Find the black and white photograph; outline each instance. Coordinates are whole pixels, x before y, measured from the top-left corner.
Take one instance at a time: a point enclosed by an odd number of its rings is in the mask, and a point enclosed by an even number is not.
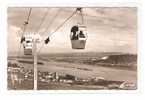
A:
[[[137,14],[138,10],[137,7],[97,7],[33,7],[8,7],[7,10],[7,89],[10,90],[134,90],[138,89],[138,80],[137,76],[138,72],[137,60],[138,56],[137,52],[138,48],[137,41],[137,24]]]

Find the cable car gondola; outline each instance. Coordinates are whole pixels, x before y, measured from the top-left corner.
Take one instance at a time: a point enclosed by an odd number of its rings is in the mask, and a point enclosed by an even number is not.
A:
[[[33,41],[33,40],[32,36],[28,35],[24,36],[23,36],[21,40],[21,41],[23,44],[24,51],[24,55],[32,55]]]
[[[82,21],[81,24],[76,25],[71,28],[71,32],[70,37],[71,41],[72,49],[85,49],[86,42],[87,38],[87,34],[86,29],[87,29],[85,25],[83,24],[84,22],[82,11],[82,8],[77,8],[76,10],[78,13]]]
[[[85,49],[86,42],[87,38],[86,26],[84,25],[76,25],[72,27],[71,30],[71,36],[70,34],[71,41],[72,49]]]

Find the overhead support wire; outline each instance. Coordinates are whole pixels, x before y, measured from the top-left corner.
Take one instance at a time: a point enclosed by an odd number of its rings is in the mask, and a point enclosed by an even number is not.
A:
[[[77,10],[75,11],[67,18],[66,19],[63,23],[58,26],[53,32],[49,34],[48,38],[45,39],[45,43],[47,44],[50,40],[49,37],[52,35],[62,27],[66,22],[76,14]],[[39,54],[44,45],[44,43],[43,43],[38,52]]]
[[[61,28],[69,19],[73,17],[74,14],[76,14],[76,11],[74,12],[61,24],[51,33],[50,32],[49,37]]]
[[[59,9],[55,14],[53,17],[53,20],[52,18],[50,22],[42,34],[42,36],[46,34],[48,30],[48,28],[49,30],[51,26],[59,14],[61,9],[60,7]],[[48,42],[51,40],[48,38],[47,41]],[[46,39],[44,38],[41,40],[44,41]]]
[[[44,14],[44,15],[41,20],[40,23],[37,28],[35,32],[39,32],[40,29],[42,25],[46,18],[46,17],[49,13],[48,7],[47,9]]]
[[[22,32],[20,43],[21,43],[26,39],[24,38],[23,37],[24,33],[26,29],[27,24],[28,25],[30,17],[32,10],[32,8],[29,8],[28,15],[26,21],[24,21]],[[21,44],[20,44],[18,52],[18,55],[20,55],[21,49]]]
[[[24,24],[24,27],[22,33],[23,34],[25,32],[26,28],[29,23],[30,16],[32,11],[32,8],[30,8],[28,14],[28,18],[27,16],[26,22],[25,20],[23,26]]]
[[[51,26],[61,11],[61,9],[60,7],[53,17],[53,19],[51,19],[50,23],[48,25],[44,31],[43,30],[42,36],[46,34],[48,30],[48,28],[49,30]],[[50,40],[48,37],[47,40],[45,42],[49,42]],[[44,44],[45,43],[43,43],[41,47],[39,48],[42,48]],[[46,39],[44,38],[41,40],[44,41]],[[39,52],[41,49],[38,50],[38,51]]]
[[[24,34],[26,29],[28,24],[29,24],[29,21],[32,10],[32,8],[30,8],[28,14],[26,21],[24,21],[24,22],[23,26],[24,24],[21,37],[21,44],[24,40],[23,36]]]
[[[60,7],[53,17],[53,19],[51,19],[50,23],[48,25],[45,30],[45,32],[44,30],[42,35],[46,34],[47,32],[50,28],[53,23],[58,16],[61,11],[61,9]]]

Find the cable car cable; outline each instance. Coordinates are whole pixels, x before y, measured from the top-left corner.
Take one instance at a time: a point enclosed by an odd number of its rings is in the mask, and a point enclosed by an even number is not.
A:
[[[42,35],[46,34],[48,30],[57,17],[59,14],[61,9],[59,9],[56,13],[51,21],[46,28],[46,29],[43,33]],[[41,40],[44,41],[46,39],[44,38]],[[48,41],[50,41],[49,37],[47,40]]]
[[[30,8],[28,13],[28,17],[27,18],[25,22],[24,20],[24,26],[22,32],[21,38],[22,40],[23,36],[28,24],[29,24],[29,21],[32,10],[32,8]],[[22,41],[21,42],[22,44]]]
[[[50,23],[48,25],[42,35],[46,34],[48,30],[57,17],[59,14],[61,9],[59,9],[54,16],[53,19],[51,19]],[[47,41],[50,41],[49,37],[48,39],[47,37]],[[41,40],[44,41],[46,39],[44,38]],[[39,48],[42,48],[44,44],[41,44],[43,45]],[[37,50],[40,51],[40,50],[41,49]]]
[[[54,31],[50,34],[46,40],[50,38],[49,37],[62,27],[67,21],[75,15],[77,11],[74,11],[66,20],[55,29],[55,31]],[[44,42],[38,51],[39,54],[44,45]]]
[[[46,34],[48,30],[57,17],[59,14],[61,9],[59,9],[53,17],[53,19],[51,19],[50,23],[48,25],[42,35]]]
[[[29,23],[30,16],[32,11],[32,7],[31,9],[30,7],[28,15],[26,22],[25,20],[24,23],[23,34],[25,32],[26,28]]]
[[[61,28],[69,19],[73,17],[74,14],[76,14],[76,11],[72,13],[71,16],[70,16],[61,24],[49,35],[49,37]]]
[[[49,13],[49,12],[48,8],[45,13],[44,14],[44,15],[41,20],[40,23],[37,28],[35,32],[39,32],[40,29],[43,23],[46,18],[46,17]]]
[[[32,8],[30,8],[28,14],[26,21],[25,20],[22,32],[21,39],[23,38],[24,33],[26,29],[26,27],[29,21],[32,10]],[[21,44],[20,44],[18,52],[18,55],[20,55],[21,48]],[[21,40],[21,42],[22,42],[22,41]]]

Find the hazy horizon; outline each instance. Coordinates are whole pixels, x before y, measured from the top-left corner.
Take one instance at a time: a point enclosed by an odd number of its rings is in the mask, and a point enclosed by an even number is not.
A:
[[[93,53],[100,54],[128,54],[137,55],[137,53],[131,53],[117,52],[52,52],[48,53],[42,52],[44,53],[40,53],[37,55],[45,55],[49,54],[47,55],[52,54],[52,55],[55,54],[53,55],[58,54],[81,54],[79,55],[84,54],[95,54]],[[17,52],[10,52],[9,51],[8,56],[19,56],[19,53]],[[22,57],[23,53],[22,51],[20,55],[21,55]]]

